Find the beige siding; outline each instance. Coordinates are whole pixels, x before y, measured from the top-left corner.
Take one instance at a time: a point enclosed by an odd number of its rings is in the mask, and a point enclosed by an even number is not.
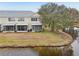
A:
[[[27,25],[31,20],[30,19],[32,18],[24,18],[24,21],[18,21],[18,18],[15,18],[15,21],[8,21],[8,18],[0,18],[0,24],[8,25],[9,24],[23,24]]]
[[[37,18],[35,14],[33,17],[36,17],[37,19],[37,21],[31,21],[31,17],[26,17],[25,16],[24,21],[17,21],[20,19],[17,17],[16,16],[14,21],[9,21],[8,18],[0,18],[1,30],[2,32],[4,28],[3,26],[8,25],[16,25],[16,28],[17,32],[22,32],[17,30],[17,25],[27,25],[27,30],[28,30],[32,29],[32,25],[42,25],[38,16]],[[38,32],[39,30],[40,29],[36,29],[31,31],[34,32],[37,30]],[[28,32],[26,31],[21,31],[24,32]],[[12,32],[14,32],[13,30]],[[5,31],[4,30],[4,32],[5,32]]]
[[[34,24],[39,25],[41,24],[39,17],[39,16],[40,15],[36,14],[34,15],[33,16],[33,17],[37,17],[38,19],[37,20],[39,21],[31,21],[31,17],[26,17],[25,16],[24,21],[18,21],[18,19],[19,18],[15,17],[15,21],[8,21],[8,18],[0,18],[0,24],[5,24],[3,25],[7,24],[6,25],[14,24],[19,25],[24,24],[25,25],[32,24],[30,25]]]

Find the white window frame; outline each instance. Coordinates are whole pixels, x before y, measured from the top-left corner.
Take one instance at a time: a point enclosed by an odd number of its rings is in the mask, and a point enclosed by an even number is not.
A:
[[[11,21],[15,21],[15,18],[8,18],[9,23]]]
[[[24,18],[18,18],[18,21],[24,21]]]
[[[38,21],[38,18],[34,17],[33,18],[32,16],[31,21]]]

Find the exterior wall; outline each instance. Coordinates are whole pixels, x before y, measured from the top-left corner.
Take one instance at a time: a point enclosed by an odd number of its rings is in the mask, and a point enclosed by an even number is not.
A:
[[[0,24],[3,24],[8,23],[8,18],[0,18]]]
[[[18,21],[19,18],[17,17],[15,17],[15,21],[9,21],[8,18],[0,18],[0,28],[1,26],[0,31],[4,30],[3,29],[3,26],[6,25],[17,25],[15,26],[20,25],[27,25],[27,31],[17,31],[18,32],[26,32],[30,29],[32,29],[32,26],[35,25],[42,25],[39,18],[37,18],[37,21],[31,21],[31,17],[27,17],[27,19],[25,16],[24,21]],[[32,30],[32,32],[35,32],[37,30]],[[3,32],[7,32],[9,31],[5,31]],[[11,31],[9,32],[13,32],[15,31]],[[35,14],[34,17],[36,17]],[[17,30],[17,28],[15,29]],[[41,29],[40,30],[41,32]],[[38,31],[39,31],[39,30],[38,29]]]
[[[28,25],[28,21],[30,21],[30,18],[24,18],[24,21],[18,21],[18,18],[16,18],[16,25]]]
[[[10,25],[14,24],[18,24],[16,25],[22,24],[26,24],[24,25],[28,24],[28,21],[30,21],[30,18],[24,18],[24,21],[18,21],[18,18],[15,18],[15,21],[8,21],[8,18],[0,18],[0,24],[8,25],[12,24]]]

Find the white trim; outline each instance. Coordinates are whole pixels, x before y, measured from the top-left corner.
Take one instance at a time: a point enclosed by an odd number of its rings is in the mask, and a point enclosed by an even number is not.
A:
[[[10,32],[16,32],[14,31],[3,31],[3,33]]]
[[[27,23],[25,24],[15,24],[18,25],[29,25]]]
[[[35,30],[32,30],[32,32],[35,32]]]
[[[16,24],[10,24],[12,23],[8,24],[0,24],[4,26],[5,25],[13,25],[14,26]]]
[[[27,31],[15,31],[18,32],[29,32]]]

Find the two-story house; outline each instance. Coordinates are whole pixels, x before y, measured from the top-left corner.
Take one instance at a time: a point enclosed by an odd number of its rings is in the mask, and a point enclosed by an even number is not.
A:
[[[40,20],[39,16],[40,17],[38,14],[34,13],[31,11],[0,11],[0,31],[3,32],[26,32],[30,31],[34,32],[38,32],[42,30],[42,22],[41,24]]]

